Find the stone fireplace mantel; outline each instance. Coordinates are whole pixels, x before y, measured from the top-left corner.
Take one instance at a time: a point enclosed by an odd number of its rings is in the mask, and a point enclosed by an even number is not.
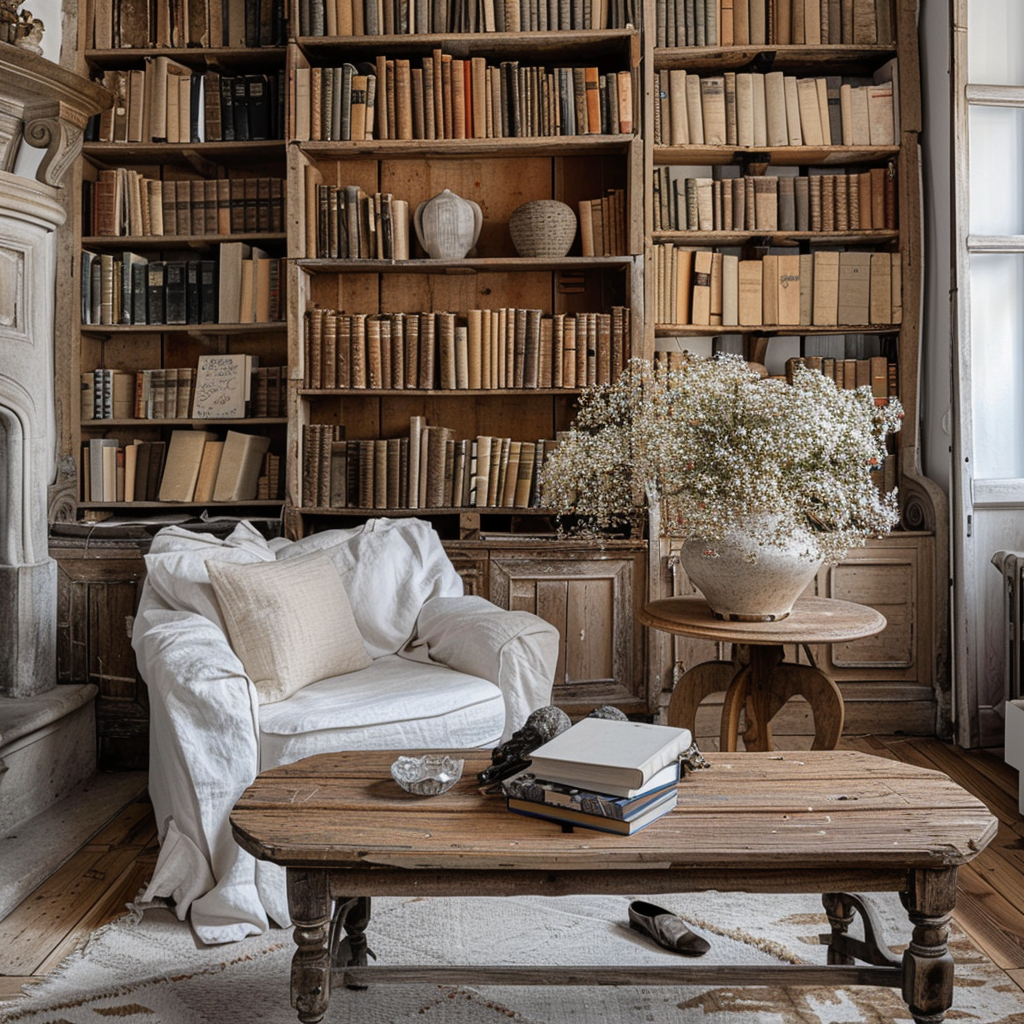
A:
[[[50,186],[59,187],[66,171],[79,154],[85,128],[89,117],[111,105],[112,97],[103,87],[13,44],[0,43],[0,170],[12,172],[21,140],[46,151],[36,173],[36,180]]]

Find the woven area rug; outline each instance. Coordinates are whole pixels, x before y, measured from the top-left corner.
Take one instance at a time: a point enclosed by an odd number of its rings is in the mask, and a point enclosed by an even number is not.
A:
[[[85,945],[20,1001],[0,1004],[0,1020],[14,1024],[92,1024],[113,1018],[124,1024],[247,1024],[296,1021],[289,999],[289,966],[294,947],[289,930],[277,930],[233,945],[199,947],[188,928],[162,907],[130,914],[94,934]],[[416,984],[371,987],[364,991],[334,990],[327,1021],[351,1024],[605,1024],[855,1024],[897,1024],[911,1019],[896,991],[856,986],[835,990],[818,987],[462,987]],[[368,937],[380,964],[603,964],[688,963],[682,958],[666,953],[626,928],[628,897],[521,898],[511,899],[375,899]],[[678,913],[712,943],[703,963],[825,963],[824,950],[816,937],[828,927],[817,896],[766,897],[732,893],[657,896],[654,900]],[[1024,1019],[1023,995],[957,932],[950,946],[957,964],[955,1002],[946,1020],[979,1024],[1020,1024]],[[909,926],[895,897],[875,897],[891,947],[898,948],[909,939]]]

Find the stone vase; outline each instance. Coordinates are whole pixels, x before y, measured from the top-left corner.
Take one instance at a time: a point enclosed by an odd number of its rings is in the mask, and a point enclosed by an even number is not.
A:
[[[482,211],[477,203],[463,198],[446,188],[441,193],[422,203],[416,209],[413,221],[416,234],[421,245],[432,259],[461,259],[475,246],[482,226]]]
[[[777,621],[789,616],[794,604],[814,578],[823,561],[821,557],[809,555],[807,550],[816,551],[812,536],[804,530],[783,546],[759,543],[747,529],[732,529],[719,541],[711,543],[697,539],[687,540],[679,551],[680,561],[689,578],[707,600],[716,618],[738,621]]]

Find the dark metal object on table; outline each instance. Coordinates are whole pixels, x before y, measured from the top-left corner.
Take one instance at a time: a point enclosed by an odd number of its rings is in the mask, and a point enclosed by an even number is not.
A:
[[[571,726],[569,716],[559,708],[550,705],[533,711],[522,727],[507,740],[492,750],[492,765],[477,774],[478,781],[485,786],[499,782],[527,768],[530,764],[529,753]]]

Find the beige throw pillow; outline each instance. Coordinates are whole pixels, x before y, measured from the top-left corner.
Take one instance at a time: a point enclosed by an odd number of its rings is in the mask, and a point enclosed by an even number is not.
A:
[[[257,690],[261,704],[279,702],[314,681],[364,668],[372,662],[355,622],[346,590],[329,556],[319,553],[307,557],[275,562],[239,564],[210,560],[205,563],[227,627],[230,642]]]

